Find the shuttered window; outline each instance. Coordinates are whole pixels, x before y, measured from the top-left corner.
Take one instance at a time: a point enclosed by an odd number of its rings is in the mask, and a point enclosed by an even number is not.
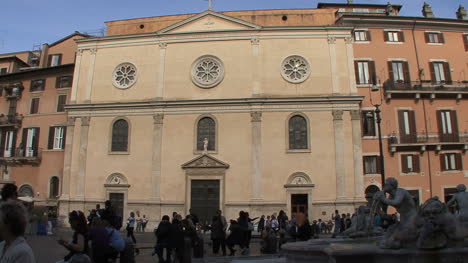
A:
[[[21,145],[19,148],[21,157],[22,156],[29,157],[35,157],[38,155],[39,139],[40,129],[38,128],[26,128],[24,129],[23,129]]]
[[[398,83],[410,83],[410,75],[408,62],[404,61],[389,61],[388,63],[389,75],[391,81]]]
[[[40,99],[38,98],[33,98],[31,99],[30,114],[37,114],[38,112],[39,105]]]
[[[66,126],[52,126],[54,127],[49,127],[48,148],[49,149],[59,150],[63,150],[65,146],[66,134]]]
[[[464,34],[463,37],[464,44],[465,48],[465,51],[468,51],[468,34]]]
[[[402,172],[405,173],[419,173],[420,171],[420,162],[419,157],[418,155],[410,154],[404,154],[402,155],[401,156],[401,162]]]
[[[437,118],[439,133],[439,137],[442,143],[443,142],[455,142],[459,141],[459,138],[458,123],[456,111],[448,110],[438,110],[437,113]]]
[[[203,117],[198,121],[197,128],[197,150],[199,151],[203,151],[204,149],[204,142],[206,138],[208,141],[207,150],[209,151],[213,151],[215,150],[216,130],[216,126],[215,122],[212,118],[208,117]]]
[[[462,164],[462,158],[460,153],[447,153],[443,154],[440,154],[440,161],[441,169],[442,171],[461,170],[463,169]]]
[[[416,125],[415,111],[405,110],[399,110],[398,113],[399,124],[400,138],[400,143],[413,143],[417,142]]]
[[[59,196],[59,178],[55,176],[50,179],[50,185],[49,190],[50,188],[49,198],[54,199],[58,198]]]
[[[295,115],[289,119],[289,148],[290,150],[299,149],[308,149],[308,139],[307,122],[305,118],[299,115]]]
[[[73,76],[69,75],[66,76],[60,76],[56,78],[56,87],[57,89],[64,88],[72,88]]]
[[[432,83],[435,84],[451,84],[452,80],[451,78],[450,67],[448,62],[429,62],[430,65]]]
[[[425,32],[425,37],[426,43],[445,43],[444,37],[443,33],[437,32]]]
[[[380,156],[364,156],[363,159],[363,166],[364,174],[380,174]]]
[[[369,31],[367,30],[355,30],[354,33],[354,40],[358,42],[361,41],[369,41],[371,40],[371,36]]]
[[[404,42],[404,33],[400,31],[384,31],[384,38],[386,42]]]
[[[61,65],[62,55],[63,54],[53,54],[48,56],[48,66],[50,67],[59,66]]]
[[[374,61],[361,61],[357,60],[359,61],[355,61],[355,65],[356,83],[359,84],[376,84],[375,65]]]
[[[66,105],[67,95],[60,95],[58,96],[57,105],[57,112],[63,112],[65,111],[64,106]]]
[[[128,150],[128,141],[129,127],[127,121],[121,119],[116,121],[115,121],[112,128],[112,136],[111,151],[114,152],[127,152]]]

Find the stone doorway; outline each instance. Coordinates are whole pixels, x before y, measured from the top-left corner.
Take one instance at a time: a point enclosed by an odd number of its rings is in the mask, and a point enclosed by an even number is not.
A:
[[[124,216],[124,193],[109,193],[109,200],[110,200],[116,214],[122,218],[127,218],[125,217]]]
[[[298,213],[302,213],[306,215],[308,215],[308,194],[292,194],[291,197],[291,215],[297,214]]]
[[[209,224],[213,215],[214,215],[219,208],[220,200],[220,180],[191,180],[191,208],[198,217],[201,224]]]

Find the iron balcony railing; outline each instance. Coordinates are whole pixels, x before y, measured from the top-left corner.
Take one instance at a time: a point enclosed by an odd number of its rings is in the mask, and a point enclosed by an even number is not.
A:
[[[424,133],[402,134],[393,133],[389,135],[389,145],[402,144],[435,144],[452,143],[456,143],[463,144],[468,143],[468,133],[454,133],[450,134],[438,133]]]
[[[436,82],[431,80],[413,81],[410,82],[406,81],[393,81],[387,80],[383,85],[384,91],[439,91],[464,92],[468,92],[468,81],[444,81]]]
[[[14,158],[19,159],[17,158],[24,159],[41,159],[42,155],[42,148],[38,147],[19,147],[15,148],[6,148],[2,151],[0,153],[0,157],[3,158]]]

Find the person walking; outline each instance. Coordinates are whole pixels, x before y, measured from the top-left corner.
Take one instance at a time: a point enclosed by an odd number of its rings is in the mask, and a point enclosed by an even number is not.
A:
[[[145,232],[146,227],[148,222],[148,218],[147,220],[146,215],[143,215],[142,220],[142,232]]]
[[[229,230],[230,230],[230,234],[226,240],[226,243],[230,251],[229,257],[230,256],[235,256],[235,254],[236,250],[234,249],[235,245],[239,245],[242,251],[245,248],[244,243],[244,232],[243,230],[236,220],[231,220]]]
[[[127,220],[127,224],[126,229],[127,233],[127,237],[131,237],[132,240],[135,245],[137,242],[134,236],[135,222],[136,224],[135,215],[133,211],[132,213],[131,211],[130,216]]]
[[[335,212],[334,217],[332,214],[332,220],[334,220],[334,231],[332,237],[333,238],[334,238],[340,233],[341,223],[341,218],[338,210],[335,210]]]
[[[83,212],[73,210],[69,215],[69,222],[73,231],[72,242],[69,242],[62,239],[58,239],[58,243],[66,248],[69,252],[64,258],[61,262],[66,262],[76,260],[83,260],[83,262],[91,262],[91,260],[88,256],[89,249],[88,248],[88,227],[86,218]]]
[[[136,223],[136,227],[135,232],[142,232],[142,219],[140,215],[140,212],[138,211],[136,211],[136,218],[135,216]]]

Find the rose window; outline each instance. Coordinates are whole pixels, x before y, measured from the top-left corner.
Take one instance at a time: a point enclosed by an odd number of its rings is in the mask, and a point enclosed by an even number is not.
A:
[[[136,82],[137,76],[137,70],[135,66],[133,64],[129,63],[123,63],[116,67],[116,68],[113,73],[113,82],[114,86],[121,89],[125,89],[130,87]]]
[[[300,83],[304,81],[309,77],[310,73],[310,67],[308,61],[304,57],[300,56],[288,56],[283,62],[281,66],[281,73],[284,79],[292,83]]]
[[[224,67],[221,61],[217,57],[211,56],[203,56],[195,61],[192,67],[192,81],[198,86],[202,88],[211,88],[219,84],[222,80],[224,76]]]

